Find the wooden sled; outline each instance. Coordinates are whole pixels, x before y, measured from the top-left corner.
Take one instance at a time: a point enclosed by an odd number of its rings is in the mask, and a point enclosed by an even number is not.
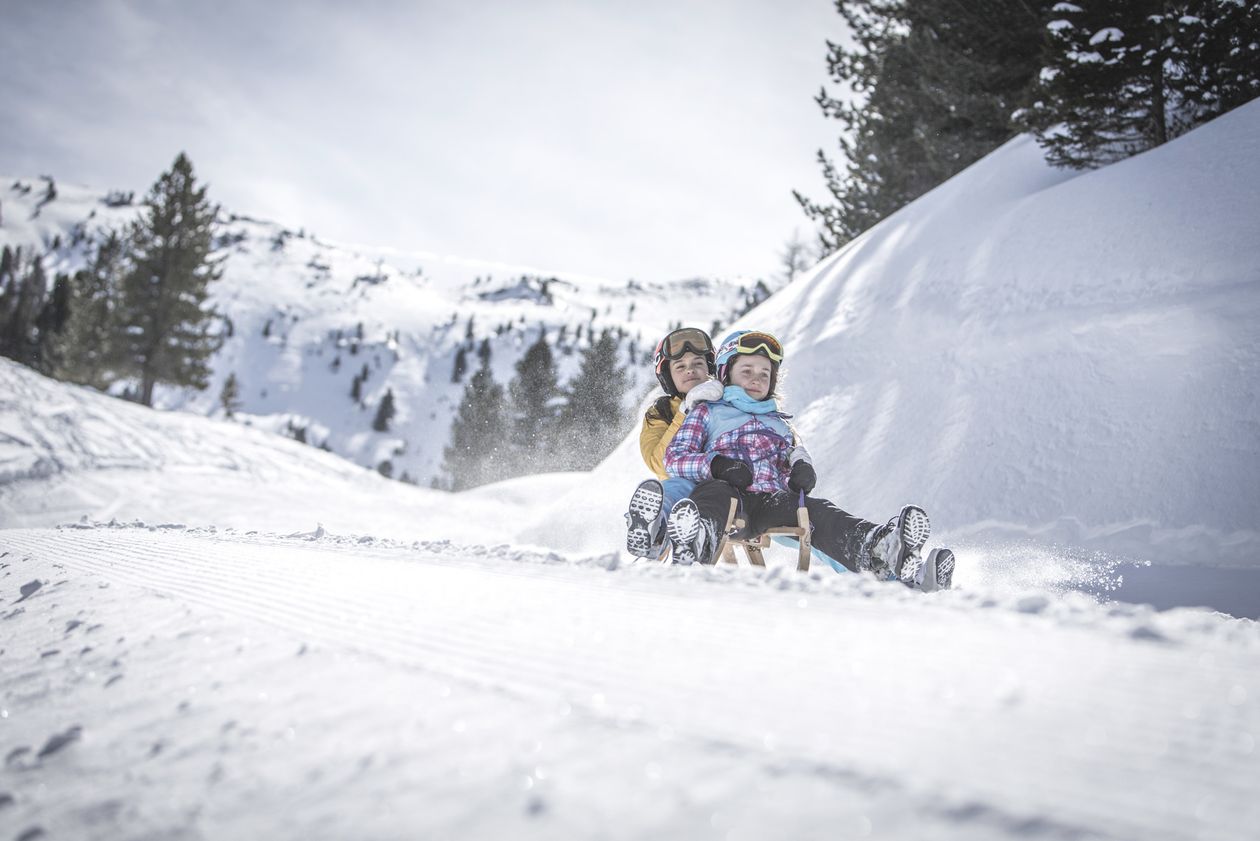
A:
[[[811,552],[811,534],[808,510],[803,505],[797,508],[797,527],[774,527],[753,538],[735,538],[733,535],[743,530],[746,524],[738,515],[738,500],[732,498],[725,530],[715,558],[720,558],[724,563],[739,564],[734,551],[734,546],[742,547],[750,565],[760,567],[765,567],[763,551],[769,547],[772,535],[785,535],[795,537],[799,543],[799,549],[797,570],[803,572],[809,571]]]

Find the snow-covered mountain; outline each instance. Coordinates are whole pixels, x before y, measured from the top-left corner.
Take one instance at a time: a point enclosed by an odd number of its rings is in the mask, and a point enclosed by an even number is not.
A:
[[[388,461],[393,474],[426,486],[441,473],[442,452],[465,385],[479,362],[475,351],[488,340],[495,379],[506,386],[526,348],[545,330],[556,357],[561,384],[576,373],[593,331],[617,331],[630,382],[623,425],[629,430],[642,397],[656,384],[644,359],[671,324],[681,320],[705,326],[729,323],[752,296],[767,294],[777,281],[699,278],[660,283],[532,273],[427,254],[402,253],[392,249],[331,243],[306,231],[224,212],[219,234],[224,276],[211,286],[211,302],[228,320],[230,336],[212,361],[212,383],[204,392],[158,387],[154,406],[222,417],[219,399],[226,378],[234,374],[240,384],[240,422],[303,440],[373,469]],[[79,269],[104,229],[120,229],[139,212],[120,190],[107,191],[40,178],[0,178],[0,243],[44,253],[47,275]],[[392,390],[397,413],[385,434],[371,428],[376,409],[386,390]],[[463,346],[469,371],[453,382],[456,353]],[[351,398],[353,382],[364,375],[360,401]]]
[[[84,388],[55,382],[6,359],[0,359],[0,528],[74,523],[82,519],[188,523],[249,530],[314,531],[319,525],[331,531],[468,540],[467,523],[475,523],[478,540],[498,542],[514,539],[520,512],[518,501],[500,489],[453,494],[392,481],[329,453],[262,430],[187,413],[153,410]],[[555,474],[527,480],[536,492],[550,495],[582,474]]]

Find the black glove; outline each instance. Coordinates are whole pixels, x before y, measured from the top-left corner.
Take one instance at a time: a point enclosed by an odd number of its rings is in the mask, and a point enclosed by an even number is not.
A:
[[[816,484],[817,478],[815,471],[809,461],[799,460],[793,464],[788,481],[788,485],[790,489],[808,494],[812,491]]]
[[[727,482],[738,490],[744,490],[753,483],[753,472],[750,466],[745,462],[720,455],[715,455],[710,464],[711,475],[716,479]]]
[[[671,397],[668,395],[663,395],[655,401],[654,406],[657,413],[667,423],[672,423],[674,416]]]

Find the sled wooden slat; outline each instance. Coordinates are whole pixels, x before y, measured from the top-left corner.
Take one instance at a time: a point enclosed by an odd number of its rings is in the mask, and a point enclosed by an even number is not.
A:
[[[739,564],[734,551],[734,545],[742,547],[750,565],[765,567],[763,550],[769,547],[772,535],[780,534],[795,537],[799,543],[797,570],[806,573],[809,569],[811,553],[809,511],[803,506],[797,508],[797,526],[772,527],[754,538],[738,539],[731,536],[733,532],[737,532],[745,527],[745,522],[738,517],[738,501],[732,498],[723,538],[716,557],[727,563]]]

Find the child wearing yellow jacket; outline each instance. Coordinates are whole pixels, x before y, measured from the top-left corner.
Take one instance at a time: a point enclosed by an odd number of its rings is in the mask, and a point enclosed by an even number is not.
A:
[[[666,335],[657,345],[654,354],[654,370],[664,392],[645,413],[640,436],[641,452],[645,463],[657,478],[640,483],[631,498],[627,515],[627,549],[632,555],[659,560],[668,544],[664,532],[664,517],[674,504],[688,495],[695,483],[686,479],[668,477],[664,464],[665,451],[682,424],[687,412],[699,402],[721,398],[724,388],[713,378],[716,373],[715,352],[710,336],[703,330],[696,328],[681,328]]]

